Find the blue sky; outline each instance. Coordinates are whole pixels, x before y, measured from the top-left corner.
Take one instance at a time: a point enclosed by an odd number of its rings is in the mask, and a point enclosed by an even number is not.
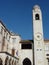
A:
[[[0,18],[9,30],[10,30],[21,35],[22,39],[24,39],[25,41],[25,39],[29,40],[33,38],[33,34],[32,36],[33,33],[32,26],[32,12],[33,6],[37,4],[41,7],[43,20],[43,24],[44,36],[45,39],[49,39],[49,0],[0,0]]]

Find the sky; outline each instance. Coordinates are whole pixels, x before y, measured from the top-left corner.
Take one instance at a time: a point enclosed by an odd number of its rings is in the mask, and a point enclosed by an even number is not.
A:
[[[17,33],[18,34],[22,36],[20,37],[24,40],[32,40],[33,38],[33,31],[32,20],[33,22],[32,17],[33,17],[32,14],[33,7],[36,5],[39,5],[41,9],[42,13],[43,27],[44,37],[45,39],[49,39],[49,0],[0,0],[0,20],[2,20],[2,21],[5,25],[7,28],[8,29],[13,32]]]

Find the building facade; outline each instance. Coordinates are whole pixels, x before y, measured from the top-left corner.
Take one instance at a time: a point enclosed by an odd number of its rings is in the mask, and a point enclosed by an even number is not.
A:
[[[43,32],[42,17],[42,13],[40,7],[37,5],[36,4],[33,8],[32,12],[33,14],[32,13],[33,17],[33,29],[34,33],[33,31],[34,35],[34,39],[32,40],[22,40],[20,35],[14,33],[9,31],[3,23],[4,22],[0,21],[0,65],[49,65],[49,40],[45,40],[43,36]]]

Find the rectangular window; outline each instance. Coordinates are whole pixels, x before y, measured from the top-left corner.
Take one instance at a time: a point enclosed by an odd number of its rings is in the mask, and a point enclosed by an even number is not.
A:
[[[9,33],[8,35],[8,42],[9,40]]]
[[[15,49],[12,49],[12,56],[16,55],[15,54]]]
[[[46,56],[49,56],[49,54],[46,54]]]
[[[32,49],[32,44],[22,44],[21,47],[21,49]]]
[[[3,34],[3,27],[1,25],[1,34]]]
[[[6,30],[4,28],[4,35],[6,39]]]
[[[9,37],[9,42],[10,40],[10,35]]]
[[[47,51],[49,51],[49,44],[46,44],[45,49]]]
[[[13,41],[11,42],[15,43],[16,42],[16,38],[12,38]]]
[[[8,33],[6,33],[6,38],[7,40]]]

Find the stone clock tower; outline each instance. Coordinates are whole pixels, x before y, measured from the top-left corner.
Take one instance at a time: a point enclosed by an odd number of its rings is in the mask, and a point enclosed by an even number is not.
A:
[[[43,33],[42,20],[42,13],[40,7],[37,5],[35,5],[33,9],[33,25],[34,37],[34,61],[35,65],[45,65],[44,62],[45,64],[44,60],[45,62],[45,58],[44,47],[44,42]]]

